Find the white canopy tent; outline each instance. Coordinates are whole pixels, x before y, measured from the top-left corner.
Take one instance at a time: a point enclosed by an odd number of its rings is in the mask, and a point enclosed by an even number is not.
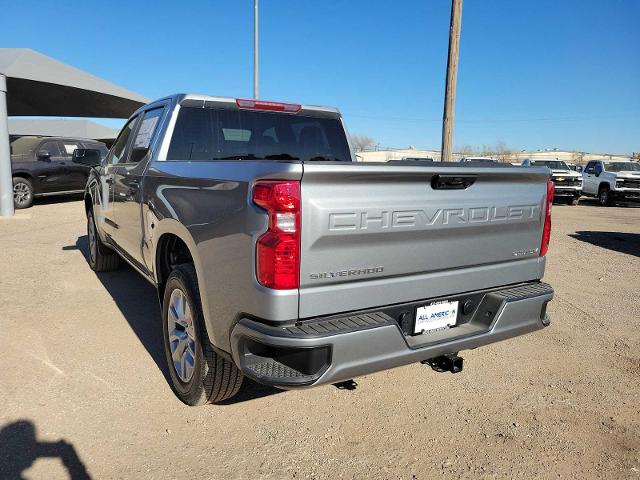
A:
[[[84,117],[127,118],[141,105],[148,103],[149,99],[102,79],[29,49],[18,49],[0,48],[0,216],[13,216],[13,192],[9,143],[8,116],[61,116]]]

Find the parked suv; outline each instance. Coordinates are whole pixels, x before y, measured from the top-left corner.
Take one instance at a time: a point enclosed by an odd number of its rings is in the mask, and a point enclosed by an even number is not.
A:
[[[538,330],[550,324],[546,311],[554,290],[541,281],[550,236],[553,187],[546,168],[524,170],[514,166],[431,162],[355,163],[340,113],[333,108],[284,103],[181,94],[159,100],[139,109],[124,127],[106,158],[100,163],[98,151],[76,150],[75,161],[94,166],[85,193],[90,267],[96,271],[113,270],[122,258],[157,287],[161,310],[165,355],[174,393],[188,405],[223,401],[238,392],[244,377],[286,390],[347,381],[354,377],[415,362],[428,363],[438,370],[456,372],[463,368],[459,352]]]
[[[636,201],[640,200],[640,163],[628,161],[617,161],[598,160],[588,162],[582,174],[584,183],[583,190],[584,195],[592,196],[598,198],[600,205],[607,206],[614,204],[617,200]]]
[[[101,155],[105,156],[109,149],[102,143],[92,140],[72,138],[32,136],[10,136],[10,147],[14,194],[14,204],[17,209],[27,208],[31,206],[35,197],[50,195],[83,193],[89,173],[89,167],[71,162],[72,154],[78,148],[99,150]]]
[[[577,205],[582,192],[583,182],[582,176],[578,173],[570,168],[564,161],[554,160],[535,160],[526,159],[522,162],[522,166],[548,167],[552,173],[551,179],[554,183],[555,200],[563,200],[568,202],[572,205]]]

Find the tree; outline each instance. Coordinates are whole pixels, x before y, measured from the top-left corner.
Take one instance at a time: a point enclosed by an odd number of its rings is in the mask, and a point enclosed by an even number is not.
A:
[[[459,147],[454,148],[454,151],[463,157],[467,157],[471,156],[475,154],[475,149],[470,145],[466,144]]]
[[[573,152],[571,156],[571,158],[572,162],[576,164],[580,164],[584,163],[585,152]]]
[[[352,135],[351,138],[352,143],[356,151],[372,150],[376,144],[375,140],[369,136],[363,135]]]
[[[507,146],[504,142],[500,141],[494,146],[483,145],[481,152],[482,156],[494,158],[500,162],[506,163],[519,161],[520,154],[517,149],[511,148]]]

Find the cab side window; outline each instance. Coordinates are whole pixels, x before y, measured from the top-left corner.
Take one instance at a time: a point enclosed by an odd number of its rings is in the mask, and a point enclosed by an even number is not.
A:
[[[602,173],[604,169],[602,163],[600,162],[596,162],[595,165],[595,173],[598,175]]]
[[[159,123],[165,108],[154,108],[156,109],[149,110],[145,112],[139,127],[137,131],[133,146],[134,150],[136,148],[148,149],[152,142],[158,129]]]
[[[584,171],[588,174],[594,174],[595,172],[595,167],[594,162],[589,162],[586,167]]]
[[[118,137],[111,150],[110,154],[108,158],[108,163],[115,164],[124,162],[126,158],[127,152],[127,146],[137,119],[138,117],[131,119],[123,129]]]

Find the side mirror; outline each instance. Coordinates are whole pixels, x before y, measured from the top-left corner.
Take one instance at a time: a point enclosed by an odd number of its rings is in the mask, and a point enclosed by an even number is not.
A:
[[[51,156],[49,152],[46,150],[38,150],[38,151],[36,155],[37,159],[43,161],[49,161]]]
[[[130,158],[130,162],[133,163],[137,163],[141,161],[149,152],[149,148],[139,147],[134,147],[131,152]]]
[[[95,167],[100,165],[101,161],[100,154],[100,150],[94,149],[82,149],[78,148],[73,151],[72,157],[72,162],[78,164],[91,167]]]

